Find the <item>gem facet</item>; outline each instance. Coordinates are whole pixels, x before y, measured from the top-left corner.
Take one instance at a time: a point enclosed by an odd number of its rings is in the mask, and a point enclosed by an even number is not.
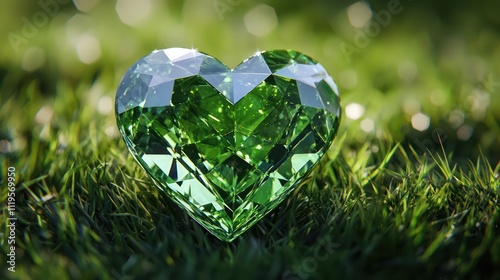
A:
[[[172,48],[155,51],[141,59],[129,69],[123,78],[117,92],[116,101],[116,116],[120,132],[134,158],[153,180],[157,187],[166,192],[173,201],[210,232],[222,240],[231,241],[249,228],[280,203],[300,184],[311,169],[320,159],[332,143],[340,122],[340,107],[338,90],[332,79],[321,65],[305,55],[295,51],[281,50],[256,53],[232,70],[215,58],[192,49]]]

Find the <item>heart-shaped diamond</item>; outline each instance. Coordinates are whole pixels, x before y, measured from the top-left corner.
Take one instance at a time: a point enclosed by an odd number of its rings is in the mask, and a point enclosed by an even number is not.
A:
[[[340,107],[337,87],[323,67],[314,60],[296,51],[281,50],[256,53],[232,70],[213,57],[191,49],[171,48],[155,51],[141,59],[127,71],[118,89],[116,99],[116,116],[120,132],[134,158],[153,180],[155,184],[202,226],[222,240],[231,241],[249,228],[286,198],[303,180],[312,167],[319,161],[334,139],[340,120]]]

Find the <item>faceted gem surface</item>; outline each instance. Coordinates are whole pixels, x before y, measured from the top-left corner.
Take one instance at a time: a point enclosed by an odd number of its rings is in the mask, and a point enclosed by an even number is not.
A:
[[[134,158],[153,180],[157,187],[166,192],[173,201],[210,232],[222,240],[231,241],[249,228],[286,198],[302,181],[331,145],[339,125],[341,112],[337,87],[323,67],[312,59],[298,52],[286,50],[280,50],[257,53],[244,61],[234,69],[230,69],[217,59],[192,49],[171,48],[155,51],[141,59],[127,71],[118,89],[116,99],[116,116],[120,132]]]

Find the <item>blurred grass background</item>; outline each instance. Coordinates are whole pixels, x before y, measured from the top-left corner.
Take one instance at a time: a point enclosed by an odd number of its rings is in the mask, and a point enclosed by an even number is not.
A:
[[[256,275],[268,279],[320,279],[401,276],[429,278],[500,278],[499,195],[500,115],[500,1],[459,1],[449,4],[426,1],[321,1],[193,0],[185,1],[21,0],[0,3],[0,129],[1,199],[6,200],[5,178],[9,165],[17,168],[18,251],[18,274],[9,274],[2,254],[2,274],[15,278],[122,278],[126,276],[165,276],[178,278],[227,279],[240,271],[242,279]],[[318,59],[339,85],[344,111],[338,139],[310,182],[281,207],[232,244],[218,242],[156,191],[128,154],[116,128],[113,105],[116,87],[129,66],[152,50],[171,47],[193,47],[210,54],[233,67],[257,50],[294,49]],[[326,239],[334,250],[326,259],[315,257],[315,251],[322,249]],[[9,232],[2,224],[3,238]],[[399,11],[384,18],[391,9]],[[2,237],[2,249],[8,248]]]

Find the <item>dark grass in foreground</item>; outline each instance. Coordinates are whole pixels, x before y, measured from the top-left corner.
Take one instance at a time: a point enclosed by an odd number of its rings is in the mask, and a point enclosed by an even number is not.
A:
[[[500,245],[499,166],[492,166],[482,157],[470,162],[467,168],[456,168],[442,151],[431,155],[419,155],[412,147],[379,143],[380,150],[374,154],[368,144],[356,150],[345,148],[345,134],[341,135],[307,184],[297,191],[277,209],[232,243],[219,241],[193,221],[153,187],[146,175],[129,157],[120,139],[100,138],[90,124],[89,138],[77,143],[78,135],[69,138],[66,150],[60,149],[55,138],[44,141],[33,140],[29,155],[7,157],[1,160],[3,175],[9,166],[21,167],[17,193],[18,240],[16,274],[7,272],[6,262],[2,260],[2,274],[21,279],[64,279],[68,278],[137,279],[160,276],[175,279],[336,279],[368,277],[380,278],[397,277],[444,279],[456,278],[500,279]],[[6,199],[6,191],[2,188],[1,199]],[[2,234],[9,233],[2,223]],[[1,218],[6,219],[6,212],[2,210]],[[22,171],[23,165],[31,168]]]

